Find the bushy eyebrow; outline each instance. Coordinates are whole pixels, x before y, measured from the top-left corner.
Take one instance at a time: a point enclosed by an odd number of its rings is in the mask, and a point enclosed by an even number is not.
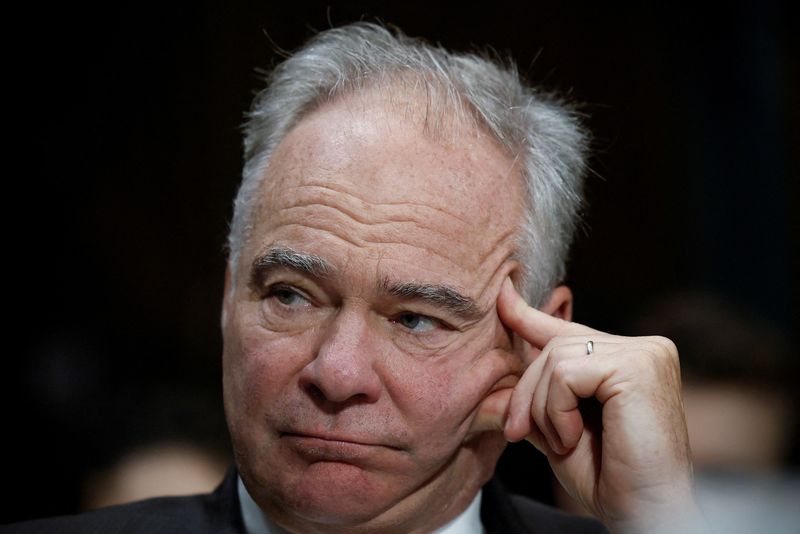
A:
[[[449,312],[464,320],[475,320],[483,316],[484,312],[480,309],[475,300],[446,285],[411,282],[394,282],[384,277],[379,284],[379,289],[385,293],[399,298],[420,301]]]
[[[286,268],[314,278],[321,279],[328,277],[335,270],[332,265],[322,258],[315,255],[297,251],[288,247],[276,245],[271,247],[263,254],[258,256],[253,260],[250,272],[250,283],[257,288],[260,284],[268,271],[278,268]]]

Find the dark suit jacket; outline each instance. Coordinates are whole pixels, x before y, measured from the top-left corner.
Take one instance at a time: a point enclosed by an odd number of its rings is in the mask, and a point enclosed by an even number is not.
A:
[[[0,528],[3,532],[24,533],[57,532],[62,533],[145,533],[149,534],[168,533],[200,533],[245,534],[241,516],[237,488],[237,472],[232,468],[214,493],[184,497],[162,497],[116,506],[76,515],[30,521]],[[603,526],[595,520],[571,516],[537,502],[507,493],[495,479],[483,487],[481,518],[487,534],[598,534],[607,532]]]

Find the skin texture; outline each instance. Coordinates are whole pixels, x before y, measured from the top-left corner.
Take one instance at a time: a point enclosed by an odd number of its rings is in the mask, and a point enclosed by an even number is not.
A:
[[[419,96],[370,91],[328,103],[304,118],[275,149],[258,199],[257,215],[235,271],[228,270],[222,316],[225,407],[238,467],[248,491],[272,520],[288,530],[302,532],[429,532],[463,511],[492,472],[506,442],[527,439],[545,454],[566,491],[618,532],[683,532],[695,521],[687,434],[681,403],[677,351],[668,339],[617,337],[571,322],[571,295],[567,287],[556,288],[540,311],[528,307],[512,287],[519,276],[514,236],[521,220],[523,188],[510,156],[481,131],[455,121],[429,129],[429,108]],[[410,284],[442,288],[470,300],[470,306],[445,305],[404,290]],[[586,356],[586,341],[594,341],[594,355]],[[593,399],[595,406],[587,412],[581,399]]]

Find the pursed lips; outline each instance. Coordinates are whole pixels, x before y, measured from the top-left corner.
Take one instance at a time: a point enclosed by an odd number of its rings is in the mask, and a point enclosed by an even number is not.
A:
[[[280,438],[300,456],[310,462],[326,461],[331,462],[357,463],[368,462],[387,453],[403,451],[400,447],[379,442],[371,438],[365,438],[340,434],[317,433],[307,432],[291,431],[280,433]]]
[[[309,441],[318,441],[322,443],[329,443],[332,445],[342,444],[343,445],[352,445],[362,447],[379,447],[397,450],[401,450],[401,447],[378,441],[373,438],[365,438],[357,436],[352,436],[344,434],[331,434],[325,433],[297,431],[293,430],[291,431],[280,432],[280,437],[284,438],[308,440]]]

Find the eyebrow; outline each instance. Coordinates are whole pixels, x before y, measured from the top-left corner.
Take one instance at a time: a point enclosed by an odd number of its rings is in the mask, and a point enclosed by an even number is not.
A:
[[[252,263],[250,277],[251,285],[259,285],[267,272],[277,268],[286,268],[319,279],[328,277],[334,270],[333,266],[321,257],[315,255],[297,251],[286,246],[271,246],[265,253],[256,257]]]
[[[405,299],[417,300],[445,310],[464,320],[474,320],[482,317],[484,313],[473,299],[460,293],[448,285],[410,282],[394,282],[384,277],[379,284],[380,290],[390,295]]]

